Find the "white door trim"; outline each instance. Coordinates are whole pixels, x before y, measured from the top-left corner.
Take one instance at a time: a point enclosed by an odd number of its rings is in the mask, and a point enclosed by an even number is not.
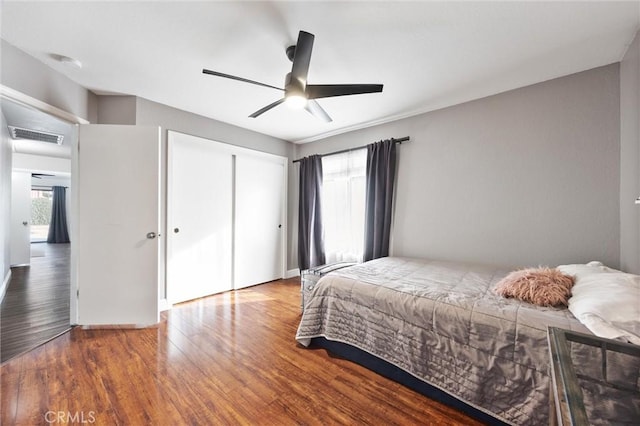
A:
[[[56,117],[73,124],[90,124],[88,120],[51,105],[18,91],[0,84],[0,97],[10,100],[21,105],[37,109],[43,112]]]
[[[90,122],[86,119],[46,103],[40,100],[8,87],[0,84],[0,98],[8,100],[22,105],[28,107],[34,108],[40,111],[51,115],[73,124],[89,124]],[[78,287],[77,278],[77,247],[73,237],[77,228],[77,192],[72,189],[71,194],[68,223],[71,236],[70,253],[70,321],[71,325],[77,325],[77,291]],[[77,188],[77,126],[75,126],[74,133],[71,142],[72,155],[71,160],[71,188]]]

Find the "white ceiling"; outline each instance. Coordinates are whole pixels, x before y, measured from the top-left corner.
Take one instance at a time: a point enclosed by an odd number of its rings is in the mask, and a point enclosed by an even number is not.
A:
[[[640,2],[391,2],[265,2],[166,2],[2,2],[1,37],[98,94],[130,94],[293,142],[306,142],[360,127],[405,117],[619,61],[640,24]],[[295,42],[299,29],[316,34],[308,79],[310,84],[384,83],[384,93],[341,97],[318,100],[335,121],[326,124],[304,111],[289,110],[284,104],[253,120],[248,115],[281,97],[281,91],[201,74],[202,67],[281,87],[291,67],[284,49]],[[83,69],[70,68],[53,59],[57,55],[71,56],[83,62]]]

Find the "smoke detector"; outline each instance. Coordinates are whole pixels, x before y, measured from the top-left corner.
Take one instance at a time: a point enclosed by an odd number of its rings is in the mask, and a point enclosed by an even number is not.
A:
[[[57,61],[70,68],[79,69],[81,69],[83,65],[82,62],[77,59],[68,56],[52,53],[48,55],[50,57],[56,61]]]
[[[63,140],[65,136],[62,135],[35,130],[28,129],[12,126],[8,126],[12,139],[23,139],[37,141],[62,145]]]

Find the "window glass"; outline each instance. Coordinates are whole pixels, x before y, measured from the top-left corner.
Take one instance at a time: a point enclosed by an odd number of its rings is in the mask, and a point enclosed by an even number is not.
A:
[[[52,190],[36,189],[31,189],[31,242],[42,242],[47,240],[48,232],[50,223],[52,207]]]
[[[366,149],[361,149],[350,152],[322,157],[323,167],[322,213],[325,235],[325,250],[327,263],[346,261],[362,261],[364,240],[366,153]]]

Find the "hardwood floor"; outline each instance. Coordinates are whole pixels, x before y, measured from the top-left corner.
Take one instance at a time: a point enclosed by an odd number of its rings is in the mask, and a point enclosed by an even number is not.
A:
[[[70,253],[69,244],[56,244],[38,243],[33,247],[39,252],[37,257],[31,257],[31,266],[12,268],[12,276],[4,298],[0,307],[0,360],[4,362],[51,339],[70,328],[69,308],[70,288],[69,263]]]
[[[229,292],[178,305],[164,313],[159,327],[136,330],[85,330],[76,328],[26,354],[1,365],[1,425],[25,425],[46,424],[54,416],[103,425],[248,424],[252,425],[403,424],[475,425],[479,423],[452,409],[429,399],[351,362],[331,357],[322,349],[309,350],[297,345],[295,335],[300,316],[299,283],[298,278],[277,281],[233,292]]]

